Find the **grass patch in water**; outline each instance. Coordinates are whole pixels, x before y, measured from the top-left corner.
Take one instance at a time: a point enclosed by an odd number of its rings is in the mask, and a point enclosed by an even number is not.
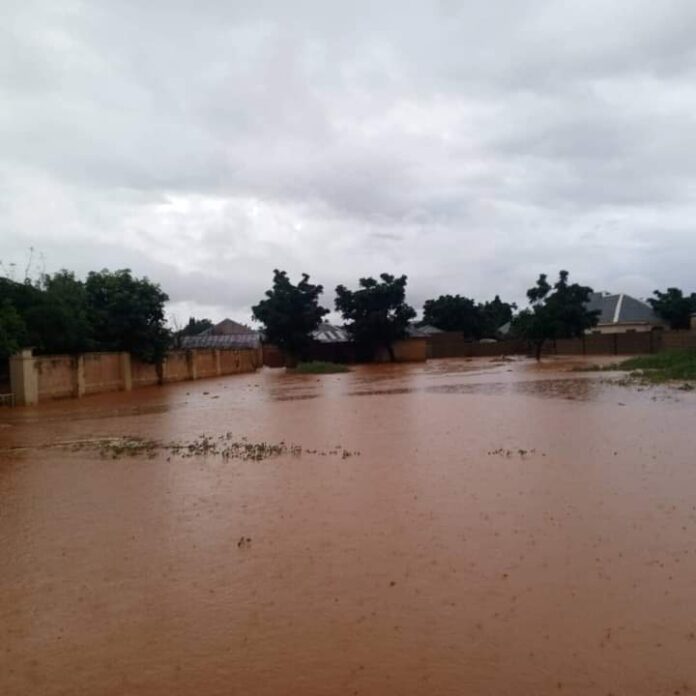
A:
[[[619,369],[630,371],[652,382],[662,382],[674,380],[696,380],[696,350],[692,349],[667,351],[647,356],[642,356],[628,359],[618,365]]]
[[[311,362],[301,362],[294,368],[287,370],[293,373],[304,374],[325,374],[344,373],[350,371],[347,365],[321,361],[313,361]]]

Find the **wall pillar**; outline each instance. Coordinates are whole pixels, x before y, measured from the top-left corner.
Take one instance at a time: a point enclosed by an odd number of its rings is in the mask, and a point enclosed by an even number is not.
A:
[[[10,383],[16,405],[33,405],[38,403],[38,378],[35,367],[32,349],[25,349],[10,357]]]
[[[221,376],[221,357],[220,350],[215,348],[214,353],[214,359],[215,363],[216,373],[217,376]]]
[[[119,357],[120,365],[120,373],[122,386],[122,390],[127,391],[132,391],[132,369],[130,352],[121,352]]]
[[[83,396],[85,392],[85,383],[84,360],[84,355],[78,355],[75,360],[74,387],[74,393],[75,397],[79,398]]]
[[[189,379],[194,380],[198,378],[197,370],[196,353],[195,349],[187,351],[187,361],[188,367]]]

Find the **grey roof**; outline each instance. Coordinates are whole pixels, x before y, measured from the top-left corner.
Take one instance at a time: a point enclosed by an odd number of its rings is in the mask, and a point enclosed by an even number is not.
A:
[[[444,333],[439,329],[431,325],[427,324],[418,325],[414,324],[410,324],[407,328],[407,332],[410,337],[427,337],[435,334]]]
[[[661,324],[660,320],[648,304],[625,294],[593,293],[587,305],[588,310],[600,310],[598,324],[636,323]]]
[[[322,322],[312,335],[315,340],[321,343],[346,343],[350,341],[350,336],[345,328]]]
[[[202,333],[197,335],[181,337],[181,347],[184,349],[208,348],[219,349],[233,349],[256,348],[260,342],[259,334],[255,332],[248,333],[215,335],[207,333]]]
[[[312,335],[315,340],[321,343],[346,343],[352,341],[349,332],[343,327],[322,322]],[[410,337],[414,337],[423,338],[438,333],[442,333],[441,330],[429,325],[418,326],[414,324],[410,324],[407,328],[407,332]]]

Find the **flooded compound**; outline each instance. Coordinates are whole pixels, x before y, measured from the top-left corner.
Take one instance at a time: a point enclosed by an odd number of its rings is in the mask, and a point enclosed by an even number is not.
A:
[[[571,362],[479,359],[362,367],[341,375],[294,375],[275,370],[0,411],[0,693],[4,696],[97,694],[101,696],[242,695],[521,695],[570,694],[650,696],[696,693],[696,394],[669,388],[613,384],[614,373],[570,371]]]

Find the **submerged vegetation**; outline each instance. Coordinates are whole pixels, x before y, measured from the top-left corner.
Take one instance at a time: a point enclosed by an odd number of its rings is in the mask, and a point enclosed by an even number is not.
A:
[[[311,455],[340,457],[344,459],[360,455],[360,452],[348,450],[340,445],[336,445],[328,449],[306,449],[299,445],[281,442],[251,442],[245,437],[236,440],[232,432],[228,432],[217,436],[201,435],[190,441],[178,441],[162,442],[144,438],[128,436],[90,439],[57,443],[51,447],[77,452],[85,451],[98,453],[102,458],[112,459],[131,458],[143,458],[152,459],[161,454],[167,455],[168,462],[174,456],[182,458],[190,458],[202,456],[219,456],[224,460],[261,461],[286,455],[298,457],[304,454]],[[17,447],[9,449],[13,451],[36,449],[32,447]]]
[[[289,370],[290,372],[302,374],[329,374],[350,372],[349,367],[343,364],[323,361],[313,361],[311,362],[300,362],[296,367]]]

